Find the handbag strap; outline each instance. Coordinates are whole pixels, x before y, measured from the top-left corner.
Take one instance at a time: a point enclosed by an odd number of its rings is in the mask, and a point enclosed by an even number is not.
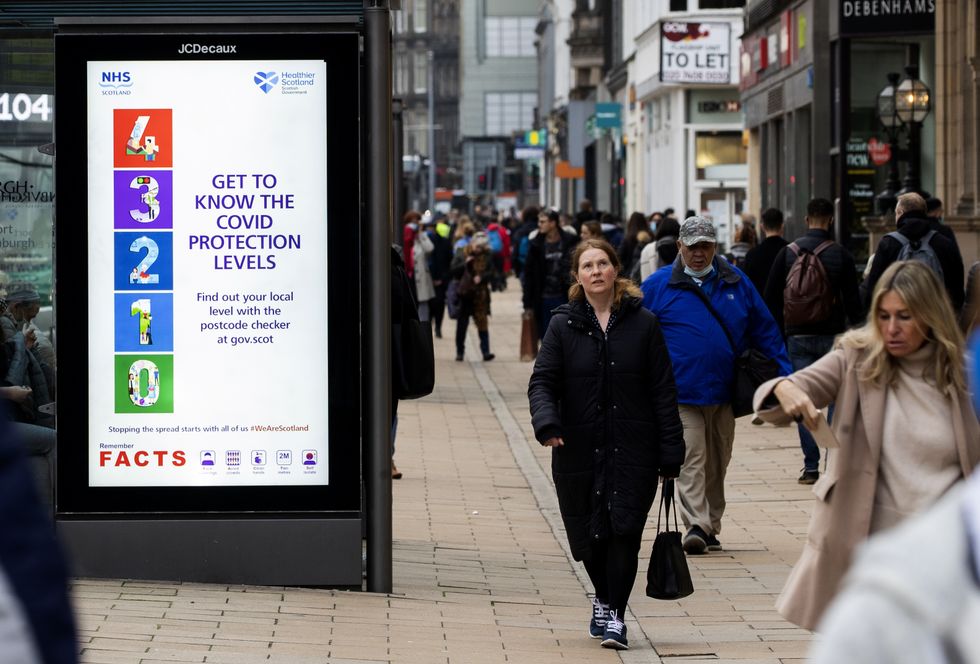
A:
[[[674,499],[674,479],[664,479],[662,483],[661,492],[661,505],[658,511],[657,532],[661,532],[660,528],[661,520],[661,515],[664,515],[666,529],[670,531],[670,524],[671,506],[673,506],[673,511],[675,531],[679,531],[676,507],[676,502]]]
[[[418,306],[413,293],[411,283],[405,269],[401,268],[399,271],[406,297],[402,298],[402,320],[419,320]]]
[[[686,284],[685,288],[696,294],[721,327],[732,349],[733,353],[736,357],[739,355],[738,350],[730,331],[727,325],[718,312],[711,303],[708,297],[698,286],[691,284]]]

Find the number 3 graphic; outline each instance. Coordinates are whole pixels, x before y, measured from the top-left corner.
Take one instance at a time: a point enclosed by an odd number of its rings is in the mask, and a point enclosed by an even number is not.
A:
[[[140,194],[140,202],[147,206],[147,211],[143,211],[137,208],[129,210],[129,214],[134,221],[141,223],[150,223],[157,218],[160,212],[160,202],[156,199],[159,192],[159,185],[155,178],[151,176],[137,176],[131,181],[130,186],[131,189],[139,190],[145,187],[146,190]]]
[[[157,243],[153,240],[145,236],[141,236],[132,242],[130,249],[131,252],[138,253],[145,248],[147,252],[143,259],[135,266],[130,274],[129,279],[129,284],[159,284],[159,274],[149,274],[148,271],[151,266],[157,259],[159,255],[159,249]]]

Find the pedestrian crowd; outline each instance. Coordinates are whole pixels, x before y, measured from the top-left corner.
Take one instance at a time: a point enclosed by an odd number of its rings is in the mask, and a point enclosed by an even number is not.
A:
[[[732,453],[736,417],[754,411],[753,424],[796,424],[800,443],[800,484],[813,485],[814,509],[803,550],[776,604],[783,617],[807,629],[837,631],[846,642],[871,641],[857,630],[856,612],[895,599],[874,584],[876,569],[893,580],[914,572],[914,555],[892,555],[867,540],[915,542],[913,533],[932,532],[931,560],[948,560],[941,531],[921,521],[936,504],[953,529],[949,541],[964,547],[954,569],[959,583],[941,582],[965,606],[980,599],[980,477],[970,491],[959,487],[980,462],[980,427],[968,384],[968,364],[977,362],[965,339],[980,326],[980,261],[966,270],[954,235],[941,220],[941,202],[904,193],[895,208],[896,230],[882,237],[862,273],[850,250],[836,239],[833,203],[817,197],[806,206],[804,234],[790,242],[784,239],[784,215],[775,208],[762,211],[758,221],[746,213],[730,238],[720,238],[714,221],[691,212],[681,221],[672,212],[631,215],[625,225],[584,201],[575,215],[529,206],[516,219],[447,218],[457,237],[446,298],[456,298],[457,319],[472,316],[481,332],[487,329],[490,290],[505,287],[509,270],[520,279],[525,321],[533,321],[540,346],[527,390],[535,439],[551,449],[553,478],[572,556],[583,564],[593,587],[588,632],[606,648],[629,648],[623,616],[638,568],[639,541],[659,484],[675,495],[684,526],[682,548],[690,556],[723,550],[726,474]],[[917,625],[918,634],[931,629],[918,623],[942,598],[937,591],[914,607],[893,608],[888,615]],[[871,661],[843,657],[833,638],[822,641],[825,661]],[[954,643],[961,636],[934,628],[931,634],[941,648],[974,646]],[[458,323],[457,360],[463,357],[466,320]],[[467,275],[489,287],[479,296],[468,284],[459,289]],[[978,661],[906,657],[873,661]],[[837,596],[854,606],[827,611]],[[481,335],[484,361],[494,356]],[[876,555],[889,564],[875,567]]]

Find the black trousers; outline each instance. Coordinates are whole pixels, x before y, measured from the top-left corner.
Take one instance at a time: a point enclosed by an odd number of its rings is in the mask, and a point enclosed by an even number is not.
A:
[[[612,534],[609,538],[594,542],[592,548],[592,558],[584,562],[585,568],[594,587],[596,596],[601,601],[608,603],[611,609],[617,611],[618,618],[622,620],[628,600],[634,584],[638,567],[638,555],[641,544],[642,532],[626,535]]]
[[[435,329],[441,332],[446,305],[446,295],[448,284],[445,280],[440,284],[435,286],[435,297],[430,302],[430,317],[435,325]]]

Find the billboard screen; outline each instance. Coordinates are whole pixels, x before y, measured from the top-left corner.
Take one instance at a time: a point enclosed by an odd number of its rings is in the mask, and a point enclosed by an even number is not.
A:
[[[67,499],[94,505],[117,489],[142,489],[159,504],[166,493],[178,499],[157,509],[209,510],[217,503],[232,509],[323,509],[343,503],[357,507],[357,497],[337,501],[336,489],[357,484],[357,353],[331,354],[331,348],[356,348],[357,309],[355,232],[358,207],[357,131],[331,131],[343,125],[357,130],[356,41],[349,34],[317,39],[308,35],[155,35],[140,39],[137,60],[127,39],[60,36],[56,44],[60,82],[72,74],[68,107],[85,110],[57,126],[58,175],[70,171],[77,187],[71,188],[73,227],[58,232],[84,253],[85,261],[58,259],[58,317],[81,301],[86,305],[72,324],[81,332],[59,356],[76,355],[66,370],[84,382],[85,403],[58,407],[59,425],[85,423],[67,453],[84,477],[67,480]],[[332,273],[353,275],[346,284],[330,283]],[[334,241],[348,246],[335,265]],[[79,55],[66,63],[65,52]]]

